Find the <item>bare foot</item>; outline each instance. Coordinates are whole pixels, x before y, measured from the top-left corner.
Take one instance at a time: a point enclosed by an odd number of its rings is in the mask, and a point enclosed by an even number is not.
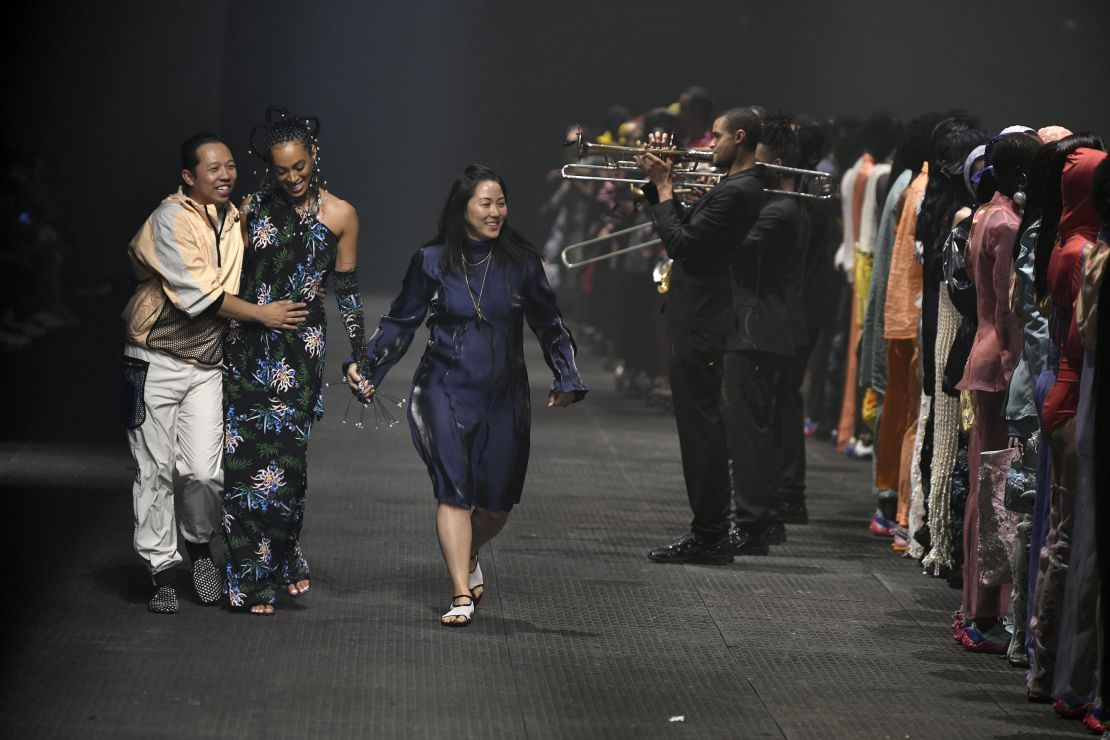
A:
[[[250,609],[250,613],[258,615],[275,615],[275,610],[273,606],[269,604],[255,604]]]
[[[310,587],[310,582],[307,578],[287,585],[287,590],[291,597],[298,597],[303,595],[309,591]]]

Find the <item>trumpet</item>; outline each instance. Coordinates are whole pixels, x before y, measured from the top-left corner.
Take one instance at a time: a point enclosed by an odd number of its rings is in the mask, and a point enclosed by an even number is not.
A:
[[[700,164],[712,163],[713,151],[705,149],[682,149],[604,144],[585,141],[580,132],[575,140],[566,142],[564,146],[576,146],[580,159],[593,155],[599,155],[608,160],[617,155],[626,157],[607,164],[569,164],[562,167],[561,174],[564,179],[627,183],[631,185],[646,185],[650,180],[633,176],[633,172],[642,172],[635,161],[629,161],[627,157],[648,154],[670,159],[676,163],[672,173],[672,181],[677,185],[691,185],[695,188],[709,186],[727,175],[722,172],[697,168]],[[766,163],[755,163],[756,175],[771,172],[808,179],[823,184],[818,193],[805,192],[800,189],[790,191],[764,187],[764,192],[806,199],[827,200],[836,195],[826,172]]]
[[[636,177],[635,173],[641,172],[634,162],[619,161],[613,164],[606,165],[577,163],[564,165],[560,171],[563,179],[626,183],[637,187],[646,184],[650,181],[641,177]],[[725,176],[721,173],[709,170],[681,169],[673,172],[672,181],[677,185],[687,185],[708,188]],[[679,192],[689,192],[689,190],[682,190]]]
[[[565,179],[625,183],[635,186],[640,186],[650,183],[648,179],[634,176],[634,172],[640,171],[634,163],[621,161],[610,165],[576,164],[564,165],[561,169],[561,176]],[[829,174],[821,171],[796,168],[766,163],[757,163],[755,167],[757,174],[766,171],[771,171],[801,177],[807,177],[822,183],[821,192],[815,193],[768,188],[764,188],[765,193],[784,195],[803,199],[828,200],[834,197],[835,193],[829,184]],[[673,172],[672,179],[673,184],[692,186],[677,192],[691,192],[700,188],[708,188],[727,175],[711,170],[682,169]]]
[[[713,157],[713,150],[693,148],[680,149],[642,146],[632,146],[596,143],[584,140],[580,132],[575,140],[565,142],[564,146],[576,146],[580,160],[595,153],[609,159],[612,155],[636,156],[649,154],[679,162],[712,163]]]

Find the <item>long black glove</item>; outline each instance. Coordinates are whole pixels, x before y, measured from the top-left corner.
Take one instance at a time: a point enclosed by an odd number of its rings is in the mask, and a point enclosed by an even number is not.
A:
[[[335,293],[352,351],[352,356],[356,361],[359,374],[363,379],[362,383],[363,389],[351,392],[362,402],[367,402],[361,392],[369,382],[368,363],[366,356],[364,316],[356,269],[346,272],[335,272],[334,279]]]

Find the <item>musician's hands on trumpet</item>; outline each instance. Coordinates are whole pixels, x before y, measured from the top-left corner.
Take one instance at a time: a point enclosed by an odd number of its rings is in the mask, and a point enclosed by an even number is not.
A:
[[[644,172],[646,177],[657,189],[659,201],[669,200],[673,198],[673,159],[664,159],[651,152],[645,152],[634,156],[637,166]],[[675,150],[670,135],[662,132],[653,132],[649,134],[647,146],[656,149],[666,149]]]

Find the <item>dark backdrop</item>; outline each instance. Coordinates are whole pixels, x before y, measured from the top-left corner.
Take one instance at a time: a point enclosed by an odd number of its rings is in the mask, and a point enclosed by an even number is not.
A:
[[[138,2],[23,4],[4,26],[6,66],[14,75],[5,107],[7,137],[18,151],[42,153],[59,162],[58,187],[80,254],[81,275],[125,275],[124,245],[159,198],[174,187],[177,143],[196,129],[217,128],[230,137],[242,164],[241,195],[257,177],[246,150],[246,133],[270,102],[323,118],[322,167],[331,189],[355,203],[362,217],[361,266],[366,286],[393,289],[409,252],[429,235],[451,179],[467,161],[481,161],[501,171],[511,186],[512,219],[537,241],[547,227],[537,210],[550,188],[543,175],[561,159],[558,144],[567,122],[593,122],[608,105],[621,102],[635,112],[670,102],[687,84],[707,84],[720,105],[754,103],[821,116],[850,112],[861,116],[880,106],[907,117],[929,109],[963,107],[980,115],[992,130],[1013,122],[1110,131],[1110,105],[1105,82],[1110,6],[1103,2],[916,3],[864,2],[636,2],[541,4],[478,0],[416,3],[241,1],[182,4]]]

